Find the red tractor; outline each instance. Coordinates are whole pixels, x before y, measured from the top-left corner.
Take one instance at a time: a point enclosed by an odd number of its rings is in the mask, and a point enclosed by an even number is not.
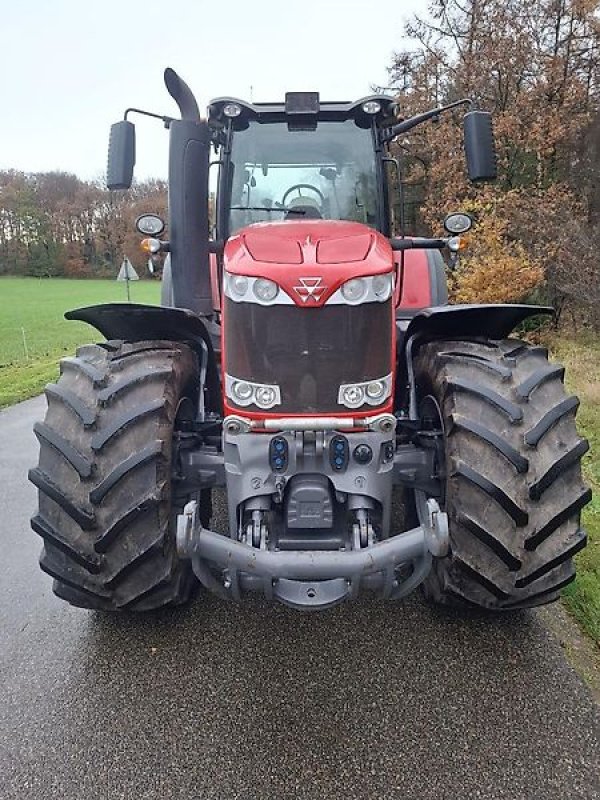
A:
[[[198,583],[223,597],[240,600],[253,590],[298,609],[324,609],[369,590],[395,600],[420,586],[432,602],[502,611],[551,602],[574,576],[572,556],[586,544],[579,513],[590,498],[579,468],[588,443],[575,432],[577,398],[564,394],[562,367],[548,363],[546,350],[507,337],[525,318],[551,310],[527,305],[448,305],[442,249],[456,250],[471,220],[461,213],[447,217],[445,239],[410,238],[395,230],[391,202],[400,188],[397,166],[387,147],[395,137],[467,100],[400,121],[392,97],[370,96],[353,103],[321,101],[317,93],[287,93],[285,103],[254,104],[227,97],[213,100],[204,119],[188,86],[170,69],[164,78],[182,118],[161,117],[170,131],[169,188],[169,242],[159,239],[165,224],[151,213],[137,220],[152,253],[166,253],[161,307],[114,303],[70,311],[66,318],[87,321],[107,339],[62,361],[60,379],[47,387],[48,415],[35,429],[41,448],[39,464],[29,475],[39,491],[39,507],[31,526],[45,540],[40,567],[54,578],[54,593],[78,607],[143,611],[186,602]],[[472,181],[492,179],[496,171],[490,114],[470,109],[463,118],[467,164]],[[131,186],[136,134],[126,116],[112,127],[107,181],[112,190]],[[211,523],[214,494],[225,489],[229,525],[220,531]],[[216,194],[209,191],[209,175],[218,176]],[[393,500],[402,497],[403,522]]]

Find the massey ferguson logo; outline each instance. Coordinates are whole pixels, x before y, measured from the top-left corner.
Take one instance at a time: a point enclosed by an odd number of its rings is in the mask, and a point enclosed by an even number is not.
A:
[[[296,292],[302,301],[306,303],[310,298],[317,302],[319,301],[327,289],[327,287],[322,284],[322,277],[308,277],[306,278],[299,278],[299,285],[293,287]]]

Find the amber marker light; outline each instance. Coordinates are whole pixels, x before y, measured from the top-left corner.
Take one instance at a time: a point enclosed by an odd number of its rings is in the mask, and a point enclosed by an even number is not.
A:
[[[160,240],[153,238],[146,238],[141,241],[140,246],[143,251],[151,254],[155,254],[160,252],[162,243]]]
[[[468,238],[459,236],[455,236],[450,238],[447,242],[447,247],[453,252],[458,252],[463,250],[468,247]]]

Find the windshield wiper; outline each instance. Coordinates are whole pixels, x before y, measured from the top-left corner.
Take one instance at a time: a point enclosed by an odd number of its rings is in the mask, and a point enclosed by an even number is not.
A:
[[[307,213],[303,210],[298,210],[293,208],[289,209],[284,207],[279,208],[275,207],[246,206],[231,206],[230,209],[233,210],[257,210],[271,212],[288,213],[292,213],[300,215],[304,215]]]

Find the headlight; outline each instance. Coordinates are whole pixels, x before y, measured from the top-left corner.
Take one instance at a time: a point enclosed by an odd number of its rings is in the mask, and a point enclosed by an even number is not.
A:
[[[279,288],[277,284],[271,280],[260,278],[254,282],[253,288],[253,292],[257,299],[266,303],[272,302],[277,296],[279,292]]]
[[[240,275],[229,275],[229,286],[232,293],[236,298],[241,298],[245,296],[248,288],[248,281],[247,277]]]
[[[249,383],[241,381],[233,381],[231,388],[232,397],[239,405],[247,405],[251,403],[253,399],[253,388]]]
[[[378,381],[374,381],[368,384],[366,388],[366,393],[368,397],[372,400],[378,400],[382,399],[385,395],[386,391],[386,385],[384,380],[380,380]]]
[[[262,408],[270,408],[275,404],[276,398],[276,392],[274,386],[261,386],[255,390],[255,403]]]
[[[382,302],[388,301],[393,292],[394,284],[394,273],[391,272],[377,275],[356,277],[348,280],[328,298],[327,303],[331,305],[338,304],[357,305],[361,303]]]
[[[362,103],[362,110],[367,114],[372,115],[377,114],[381,110],[381,106],[379,102],[375,100],[370,100]]]
[[[344,405],[351,408],[356,408],[363,404],[364,400],[365,392],[363,387],[359,385],[347,385],[342,392],[342,400]]]
[[[382,405],[390,397],[392,390],[392,375],[390,374],[383,378],[354,384],[342,384],[339,389],[338,396],[338,404],[354,409],[366,404],[372,406]]]
[[[341,288],[342,294],[346,301],[351,304],[360,302],[366,293],[367,289],[367,284],[365,280],[361,278],[353,278],[344,283]]]
[[[274,281],[269,279],[230,273],[225,270],[223,278],[223,289],[224,295],[235,302],[244,302],[262,305],[279,304],[286,304],[293,305],[295,301]]]
[[[279,385],[261,384],[236,378],[225,373],[225,390],[227,397],[237,405],[244,407],[252,405],[256,405],[265,410],[281,404],[281,393]]]
[[[233,118],[237,117],[241,114],[242,110],[241,106],[236,103],[226,103],[223,108],[223,113],[226,117]]]
[[[383,275],[373,276],[372,283],[373,292],[379,300],[387,300],[391,294],[393,281],[391,274],[387,274]]]

